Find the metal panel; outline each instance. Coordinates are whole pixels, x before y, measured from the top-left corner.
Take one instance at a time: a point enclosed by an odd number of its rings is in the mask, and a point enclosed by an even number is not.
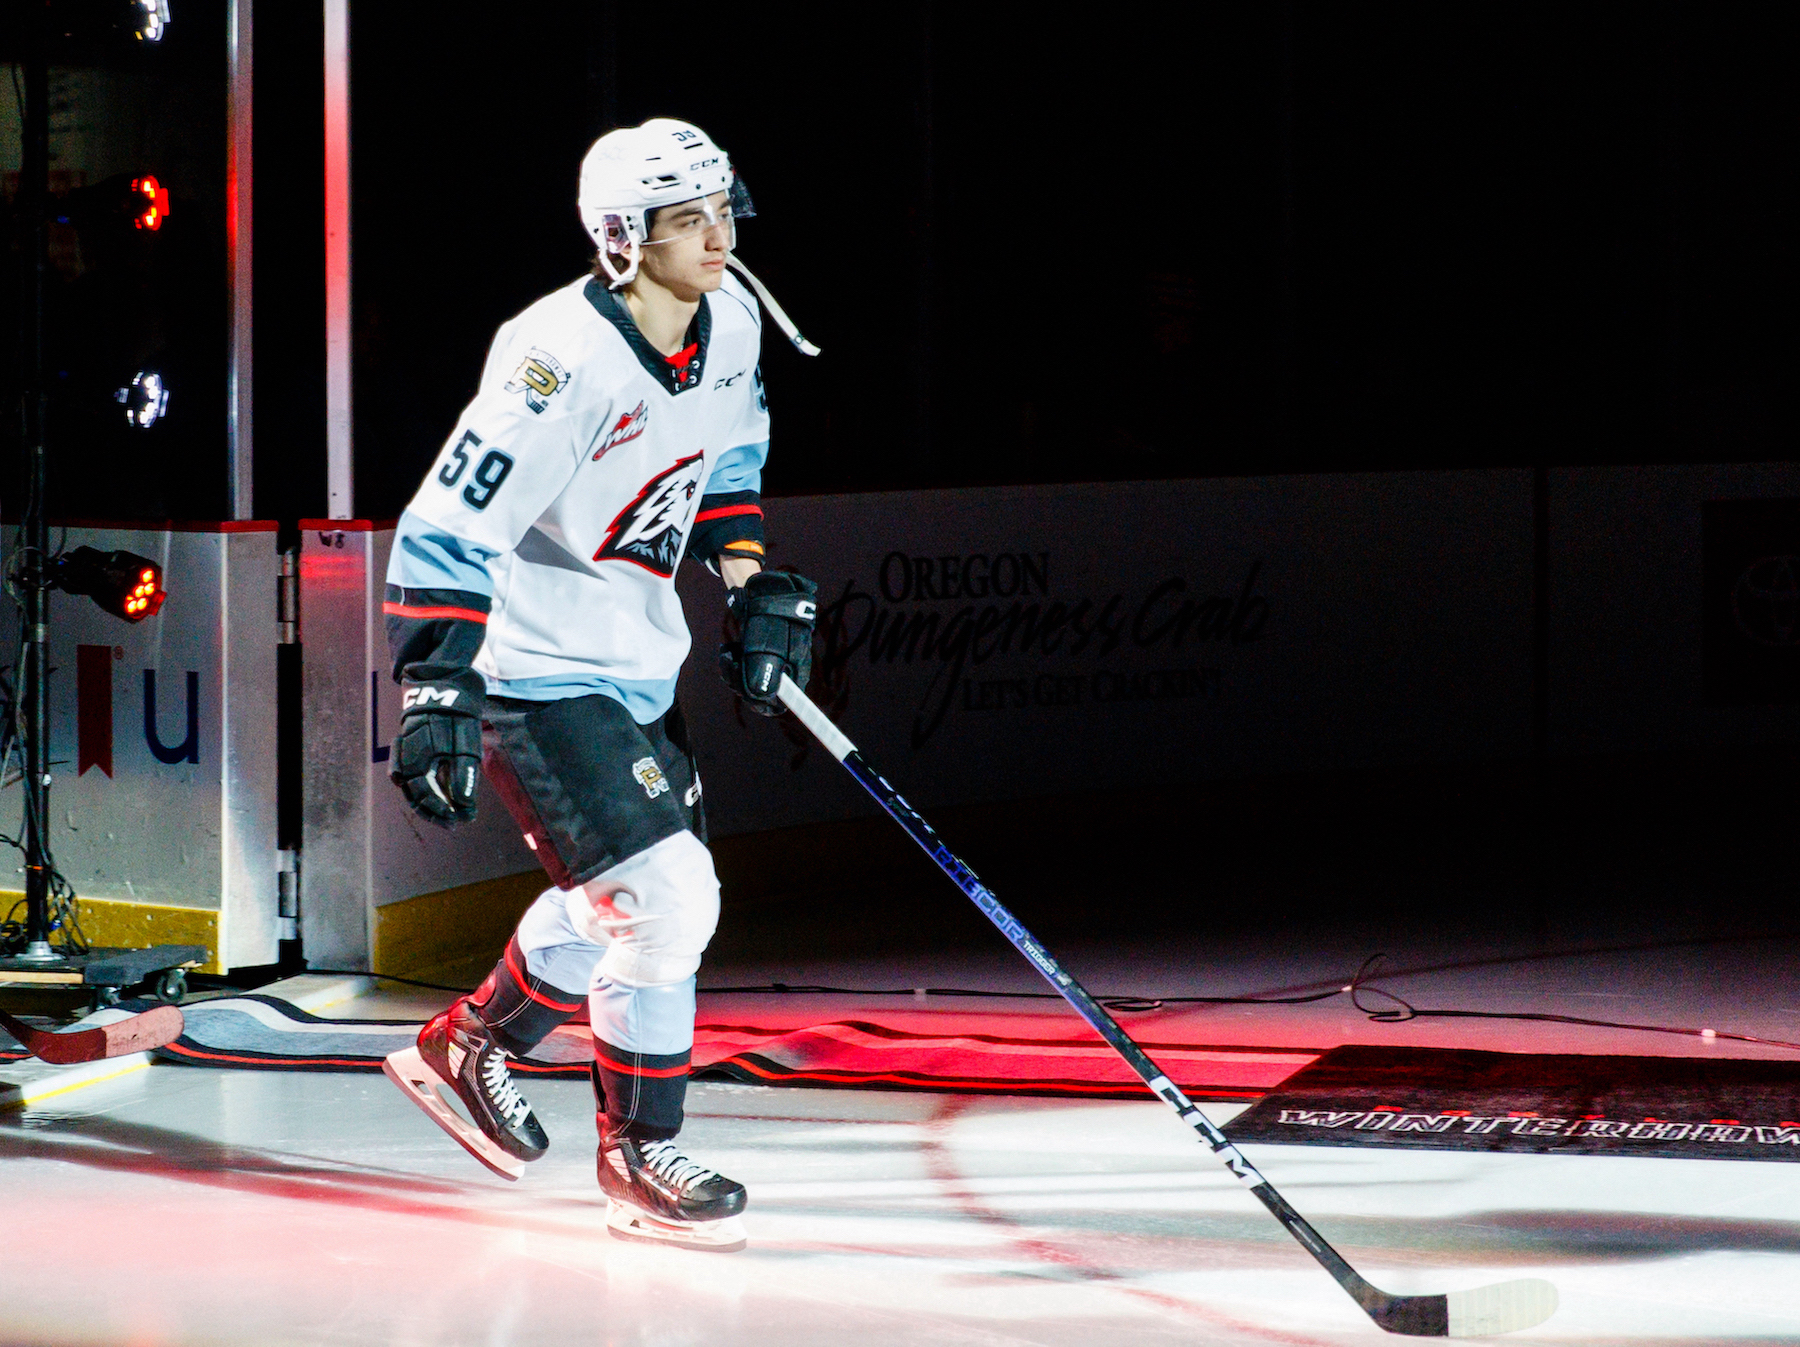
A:
[[[282,930],[279,917],[277,774],[278,737],[276,700],[278,628],[275,598],[279,582],[279,560],[273,532],[235,532],[222,535],[223,585],[222,623],[224,780],[221,804],[222,864],[228,921],[223,932],[223,962],[230,968],[275,963]]]
[[[375,593],[371,588],[370,537],[367,526],[336,527],[336,521],[303,521],[300,561],[303,735],[300,927],[307,959],[323,967],[367,969],[371,947],[370,913],[369,806],[368,632]]]
[[[366,522],[305,521],[300,562],[304,765],[300,922],[306,957],[320,966],[362,969],[370,966],[375,908],[420,896],[538,868],[500,801],[484,784],[479,791],[477,822],[447,832],[414,816],[390,781],[391,735],[400,717],[400,690],[390,677],[381,595],[393,530],[371,530]]]

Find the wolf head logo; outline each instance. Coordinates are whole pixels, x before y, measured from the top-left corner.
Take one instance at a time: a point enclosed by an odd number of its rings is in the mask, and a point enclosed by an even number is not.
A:
[[[671,578],[681,557],[687,534],[698,506],[698,497],[704,470],[704,452],[681,459],[651,479],[613,521],[593,560],[624,560],[660,576]]]

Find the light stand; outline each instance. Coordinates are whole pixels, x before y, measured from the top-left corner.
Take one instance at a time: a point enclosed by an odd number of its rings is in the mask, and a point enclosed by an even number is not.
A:
[[[60,587],[89,595],[128,621],[142,620],[161,606],[161,575],[151,562],[125,553],[101,554],[87,548],[53,561],[50,554],[46,486],[49,385],[46,377],[45,338],[48,271],[49,138],[47,21],[42,6],[34,6],[25,33],[23,139],[19,197],[21,224],[21,360],[23,495],[19,541],[9,571],[23,611],[23,649],[16,690],[19,734],[23,742],[25,816],[21,837],[26,879],[24,951],[0,959],[0,982],[80,987],[91,992],[96,1003],[117,1001],[119,990],[163,972],[157,994],[177,1000],[184,985],[179,970],[205,962],[210,953],[204,947],[163,945],[146,949],[90,949],[83,953],[59,952],[52,947],[51,901],[54,875],[48,836],[50,775],[48,626],[50,589]],[[164,22],[167,14],[159,1],[134,0],[137,8]],[[136,32],[145,33],[141,14]]]
[[[23,147],[19,196],[26,233],[22,295],[25,324],[22,343],[23,457],[23,508],[20,529],[21,552],[14,574],[23,606],[24,633],[22,670],[17,690],[25,763],[22,785],[26,804],[23,834],[26,884],[26,944],[23,961],[49,963],[58,960],[49,943],[50,870],[46,835],[49,790],[47,621],[49,604],[44,562],[48,554],[48,525],[45,506],[47,401],[44,354],[45,307],[48,264],[47,206],[49,159],[48,65],[39,43],[33,41],[24,68]]]

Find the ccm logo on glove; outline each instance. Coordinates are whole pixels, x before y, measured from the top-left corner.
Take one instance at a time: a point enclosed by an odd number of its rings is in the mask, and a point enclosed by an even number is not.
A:
[[[435,704],[446,709],[453,707],[460,694],[460,690],[453,688],[436,688],[429,686],[419,686],[407,689],[403,694],[402,702],[403,710],[430,708]]]
[[[390,775],[413,809],[422,817],[444,827],[472,821],[476,815],[476,792],[482,753],[481,718],[484,700],[480,690],[446,684],[408,684],[404,686],[402,722],[391,747]]]

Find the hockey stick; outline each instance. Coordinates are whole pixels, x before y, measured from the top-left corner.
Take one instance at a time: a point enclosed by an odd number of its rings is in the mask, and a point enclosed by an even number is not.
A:
[[[185,1028],[182,1014],[176,1006],[163,1005],[104,1024],[65,1032],[36,1029],[1,1011],[0,1026],[36,1057],[53,1064],[69,1064],[101,1060],[159,1048],[179,1037]]]
[[[1395,1296],[1379,1290],[1359,1275],[1300,1215],[1089,994],[940,840],[931,827],[881,775],[868,766],[850,741],[785,674],[779,685],[779,698],[1088,1023],[1177,1114],[1383,1330],[1411,1336],[1473,1337],[1522,1330],[1544,1321],[1558,1306],[1554,1285],[1542,1279],[1518,1279],[1445,1295]]]

